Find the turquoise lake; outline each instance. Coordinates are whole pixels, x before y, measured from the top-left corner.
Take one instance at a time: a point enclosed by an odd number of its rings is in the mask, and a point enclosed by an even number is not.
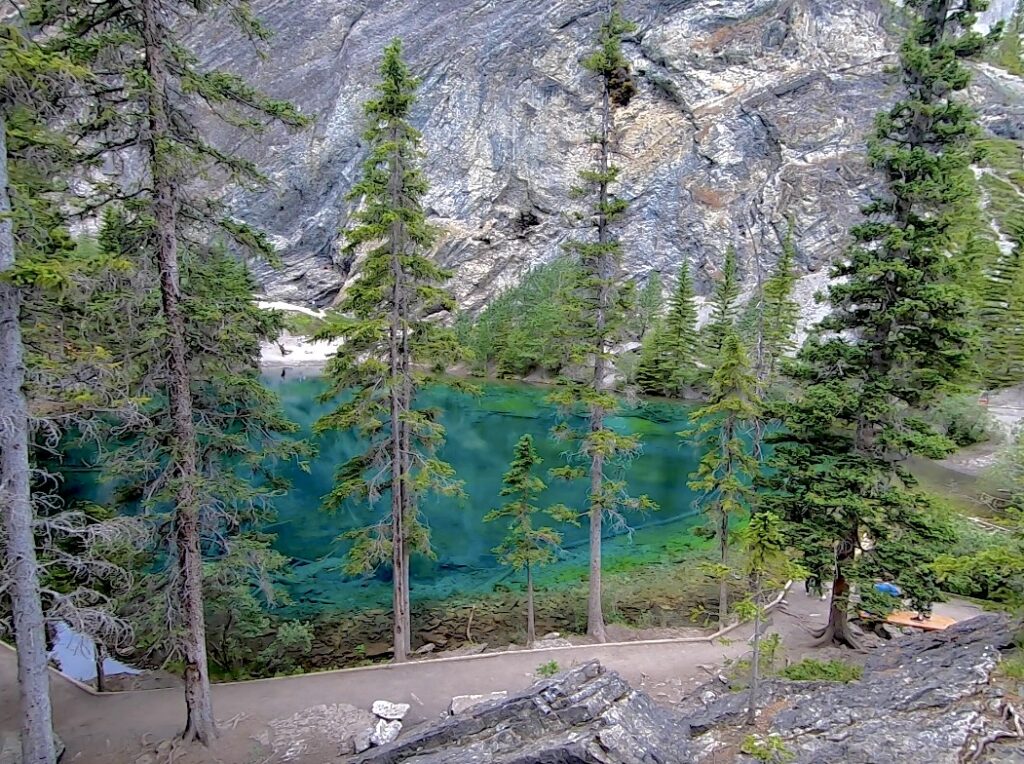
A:
[[[558,420],[557,411],[546,401],[547,389],[522,385],[486,384],[478,397],[438,386],[421,392],[417,407],[439,409],[448,438],[439,455],[454,466],[465,487],[465,499],[425,496],[420,505],[430,527],[436,559],[413,558],[411,587],[413,600],[443,599],[454,595],[493,591],[496,585],[515,580],[496,561],[493,551],[506,531],[502,522],[483,523],[482,517],[498,503],[502,479],[518,437],[531,433],[542,456],[548,489],[540,501],[584,509],[588,485],[583,481],[566,482],[547,478],[546,469],[565,464],[567,444],[553,440],[549,433]],[[293,483],[290,493],[276,500],[277,522],[269,529],[277,534],[277,548],[296,561],[288,584],[297,610],[308,613],[390,603],[389,570],[352,578],[340,569],[350,542],[338,538],[347,531],[368,524],[390,510],[386,493],[375,506],[354,504],[335,514],[320,510],[321,497],[331,489],[334,470],[360,447],[353,434],[335,434],[319,439],[319,454],[308,473],[291,466],[286,473]],[[665,403],[643,403],[625,408],[609,421],[616,430],[642,435],[643,451],[629,465],[627,476],[630,493],[649,495],[661,508],[656,512],[626,516],[629,528],[608,528],[605,559],[609,564],[620,558],[654,557],[669,544],[688,536],[697,519],[691,490],[685,484],[699,457],[697,449],[676,434],[688,424],[686,407]],[[289,370],[289,377],[267,376],[266,383],[280,394],[287,414],[302,427],[302,436],[308,437],[313,423],[329,407],[316,401],[324,385],[317,376]],[[547,573],[586,565],[586,523],[580,527],[564,526],[565,551]]]

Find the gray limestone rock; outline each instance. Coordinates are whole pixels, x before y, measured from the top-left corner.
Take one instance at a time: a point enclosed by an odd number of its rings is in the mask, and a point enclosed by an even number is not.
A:
[[[911,762],[950,764],[962,761],[1000,762],[1012,760],[1020,741],[981,744],[996,739],[999,732],[1012,731],[1002,691],[991,682],[1002,649],[1012,644],[1013,630],[1005,616],[983,615],[942,632],[895,640],[871,652],[862,680],[851,683],[766,681],[760,706],[773,709],[765,733],[779,737],[797,764],[893,764]],[[722,761],[721,747],[735,744],[745,736],[746,692],[713,697],[698,690],[675,709],[664,708],[594,661],[538,682],[526,691],[478,705],[356,759],[361,764],[532,764],[539,762],[566,764],[683,764]],[[734,761],[754,761],[738,754]]]
[[[371,744],[375,746],[384,746],[397,740],[403,726],[401,721],[395,720],[379,719],[376,724],[369,738]]]
[[[409,62],[424,84],[412,119],[424,134],[425,170],[432,188],[425,202],[433,222],[443,230],[437,256],[457,274],[452,285],[463,305],[473,311],[531,267],[554,258],[571,232],[565,216],[577,171],[592,160],[595,88],[579,60],[594,36],[605,0],[484,0],[468,3],[457,0],[255,0],[254,9],[274,32],[267,59],[257,58],[251,46],[211,24],[194,41],[208,63],[240,71],[274,96],[292,99],[317,121],[307,132],[272,131],[257,141],[219,127],[218,142],[257,159],[274,183],[269,191],[236,193],[238,215],[267,229],[283,254],[283,268],[261,267],[258,273],[268,296],[318,306],[329,304],[353,273],[353,261],[339,253],[338,232],[351,217],[355,203],[345,199],[365,155],[361,106],[371,93],[382,48],[394,35],[404,38]],[[642,278],[652,271],[674,274],[685,258],[693,265],[699,292],[706,293],[729,243],[737,243],[743,278],[751,284],[755,252],[767,267],[775,260],[789,215],[795,219],[798,268],[811,276],[807,294],[813,293],[876,180],[865,164],[864,143],[876,112],[896,98],[899,83],[890,73],[899,36],[897,5],[889,0],[628,0],[625,10],[640,26],[625,47],[637,79],[638,95],[616,115],[623,195],[631,204],[623,235],[626,271]],[[1024,82],[982,64],[970,93],[988,130],[1000,136],[1024,138]],[[1009,16],[1014,0],[998,0],[984,20]]]
[[[378,717],[387,720],[402,720],[410,709],[410,705],[405,703],[395,703],[385,700],[375,700],[372,705],[372,713]]]
[[[450,715],[457,715],[471,708],[486,702],[505,699],[508,695],[507,691],[492,692],[494,693],[480,694],[460,695],[452,698],[448,711]]]

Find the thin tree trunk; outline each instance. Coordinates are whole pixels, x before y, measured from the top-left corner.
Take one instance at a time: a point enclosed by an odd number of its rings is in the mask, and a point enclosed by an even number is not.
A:
[[[820,644],[834,643],[858,649],[860,645],[852,631],[849,621],[849,604],[850,586],[840,564],[833,582],[830,602],[828,623],[818,636]]]
[[[531,647],[536,640],[535,609],[532,569],[528,562],[526,566],[527,580],[527,646]]]
[[[754,604],[755,604],[752,665],[750,692],[747,717],[747,723],[753,726],[756,722],[757,703],[760,679],[760,657],[759,653],[761,637],[761,599],[762,595],[761,586],[761,577],[759,573],[755,578]]]
[[[163,312],[166,325],[169,375],[167,392],[171,418],[172,460],[177,487],[174,523],[181,611],[184,629],[181,645],[185,663],[184,676],[187,717],[183,739],[209,745],[216,735],[216,723],[213,711],[207,660],[202,584],[202,563],[200,539],[200,500],[197,489],[198,457],[187,356],[185,320],[181,310],[180,276],[177,243],[177,201],[175,197],[176,179],[161,144],[170,139],[171,131],[166,100],[169,86],[163,47],[167,37],[155,0],[143,0],[140,4],[147,73],[150,79],[149,118],[149,156],[153,186],[157,241],[156,254]]]
[[[17,651],[22,761],[26,764],[53,764],[56,760],[49,689],[45,623],[40,594],[39,573],[34,540],[28,451],[29,439],[28,405],[24,392],[24,353],[19,321],[21,301],[20,291],[4,279],[5,273],[14,267],[15,258],[7,164],[5,121],[0,113],[0,503],[6,547],[5,571],[11,578],[9,591],[15,644]]]
[[[392,307],[389,331],[390,396],[391,402],[392,522],[393,606],[394,613],[393,632],[394,661],[401,662],[407,661],[410,645],[409,579],[408,574],[409,555],[406,546],[405,524],[407,509],[407,461],[404,446],[408,441],[403,415],[408,408],[406,370],[403,358],[405,339],[403,307],[405,303],[402,262],[400,258],[402,250],[402,236],[401,223],[396,221],[391,224],[390,239],[393,284],[391,297]],[[393,155],[390,159],[388,188],[391,204],[397,208],[401,203],[402,168],[398,155]],[[393,145],[397,145],[397,133],[393,129],[391,137]]]
[[[604,506],[603,491],[604,455],[596,452],[591,456],[591,503],[589,521],[590,565],[588,607],[588,635],[600,642],[607,641],[602,604],[602,530]],[[599,392],[603,387],[606,374],[607,312],[609,308],[611,281],[610,255],[602,250],[598,255],[596,266],[599,284],[595,321],[595,344],[594,389]],[[609,169],[610,104],[607,80],[604,81],[602,97],[602,123],[599,171],[604,175]],[[608,221],[605,211],[608,200],[608,182],[603,178],[599,186],[598,243],[603,247],[608,241]],[[590,431],[592,435],[604,429],[604,409],[600,406],[592,406],[590,413]]]
[[[99,641],[93,641],[94,657],[94,663],[96,674],[95,688],[97,692],[106,692],[104,663],[106,653],[105,646]]]
[[[720,628],[725,626],[728,618],[728,600],[729,596],[728,573],[723,568],[720,581],[718,623]],[[727,565],[728,555],[728,543],[729,521],[728,515],[724,510],[720,510],[719,525],[718,533],[720,550],[720,561],[722,566]]]

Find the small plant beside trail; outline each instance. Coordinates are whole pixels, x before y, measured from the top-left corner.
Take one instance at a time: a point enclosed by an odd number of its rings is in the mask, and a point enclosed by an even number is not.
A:
[[[559,673],[560,667],[557,661],[552,660],[537,666],[536,673],[539,677],[546,678],[551,677]]]
[[[807,658],[780,671],[778,676],[795,681],[831,681],[847,683],[861,679],[863,672],[862,666],[839,660],[820,661],[812,658]]]

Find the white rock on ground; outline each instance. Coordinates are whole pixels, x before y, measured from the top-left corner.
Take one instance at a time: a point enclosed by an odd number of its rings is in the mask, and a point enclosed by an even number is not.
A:
[[[449,707],[449,715],[456,715],[470,708],[489,701],[505,699],[508,695],[507,691],[500,691],[484,694],[480,694],[462,695],[453,697]]]
[[[395,703],[385,700],[375,700],[372,705],[372,712],[377,716],[386,720],[399,720],[403,719],[410,709],[410,705],[403,703]]]
[[[398,738],[402,728],[402,722],[397,720],[390,721],[385,719],[379,719],[370,736],[370,742],[376,746],[381,746],[389,744]]]

